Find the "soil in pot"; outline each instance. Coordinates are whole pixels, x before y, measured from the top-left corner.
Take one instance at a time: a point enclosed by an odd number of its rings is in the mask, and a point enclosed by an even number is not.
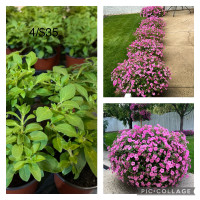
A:
[[[96,177],[92,172],[88,165],[86,165],[86,166],[82,171],[78,179],[74,180],[74,176],[73,173],[70,173],[66,175],[60,174],[64,179],[73,184],[77,185],[81,187],[93,187],[97,185],[97,179]]]
[[[19,174],[15,174],[12,181],[9,186],[6,190],[6,193],[9,194],[31,194],[35,193],[35,192],[37,188],[38,182],[31,176],[28,182],[23,181],[20,177]]]
[[[85,62],[85,58],[75,58],[70,56],[66,54],[66,67],[71,67],[69,66],[82,64]]]
[[[78,179],[76,180],[74,180],[74,175],[71,173],[65,176],[60,174],[54,174],[54,180],[58,191],[62,194],[87,194],[91,193],[94,189],[96,189],[97,182],[97,178],[94,176],[89,167],[90,166],[86,166],[81,173]]]

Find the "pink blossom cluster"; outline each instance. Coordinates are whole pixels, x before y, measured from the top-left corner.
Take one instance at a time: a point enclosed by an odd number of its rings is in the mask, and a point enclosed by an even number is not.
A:
[[[161,17],[165,15],[165,11],[163,7],[164,6],[150,6],[142,8],[140,15],[140,16],[144,17],[148,17],[153,16]]]
[[[133,41],[131,45],[129,45],[128,49],[127,47],[128,51],[127,56],[130,57],[132,57],[132,54],[138,51],[146,52],[150,55],[152,56],[153,55],[160,57],[163,57],[163,43],[161,43],[155,40],[149,39],[140,39],[142,40],[137,40]]]
[[[153,26],[157,28],[161,28],[162,29],[166,25],[163,19],[159,17],[153,16],[150,17],[145,19],[141,21],[140,27],[145,26],[153,27],[151,26]]]
[[[134,34],[137,39],[127,48],[128,52],[127,53],[128,59],[123,62],[118,64],[118,67],[115,68],[111,74],[111,80],[113,81],[113,85],[116,89],[115,93],[124,95],[126,93],[130,93],[134,96],[141,96],[143,97],[159,95],[165,90],[167,90],[169,83],[170,78],[171,80],[171,74],[168,68],[167,68],[162,60],[164,47],[162,41],[165,35],[163,28],[165,24],[163,20],[156,16],[152,16],[148,18],[143,20]]]
[[[140,40],[145,39],[150,39],[155,40],[159,42],[163,42],[162,41],[165,35],[165,32],[160,28],[156,28],[158,27],[145,25],[143,26],[139,26],[141,27],[137,28],[136,32],[133,34],[137,37],[136,38]]]
[[[135,96],[149,97],[152,96],[159,95],[165,90],[167,90],[169,83],[169,79],[171,79],[171,74],[169,70],[165,65],[163,61],[162,61],[156,56],[150,55],[146,52],[139,51],[134,54],[127,60],[126,59],[123,63],[119,63],[119,66],[114,69],[111,75],[111,80],[113,81],[113,85],[117,87],[115,92],[124,94],[127,93],[131,93]]]
[[[170,186],[175,186],[178,182],[182,180],[187,173],[188,169],[191,167],[190,162],[189,151],[187,148],[187,144],[186,137],[183,133],[177,132],[170,132],[166,129],[157,124],[157,126],[145,125],[142,127],[135,125],[133,129],[120,131],[121,133],[113,143],[111,147],[108,147],[109,154],[108,156],[111,163],[111,169],[117,176],[120,180],[129,184],[133,186],[140,187],[159,187],[164,188]]]

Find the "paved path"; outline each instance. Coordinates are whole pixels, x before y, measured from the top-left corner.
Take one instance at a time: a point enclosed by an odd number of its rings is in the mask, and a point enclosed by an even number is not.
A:
[[[190,14],[188,10],[178,11],[175,13],[175,17],[173,17],[173,12],[170,12],[163,18],[166,23],[165,31],[166,35],[164,39],[164,47],[165,45],[164,54],[164,60],[166,64],[169,68],[172,74],[172,79],[170,80],[169,89],[161,96],[170,97],[190,97],[194,96],[194,13]]]
[[[137,188],[135,187],[130,186],[122,182],[116,178],[115,174],[114,173],[113,175],[111,170],[103,170],[104,174],[103,181],[104,181],[103,188],[104,194],[137,194]],[[193,187],[194,185],[194,174],[189,173],[189,178],[185,178],[180,182],[179,187]],[[110,162],[108,160],[108,152],[106,151],[104,151],[104,159],[103,164],[109,167],[110,166]]]

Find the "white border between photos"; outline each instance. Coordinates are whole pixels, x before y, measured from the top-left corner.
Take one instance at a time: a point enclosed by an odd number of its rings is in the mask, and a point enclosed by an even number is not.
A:
[[[184,0],[166,0],[168,1],[160,0],[139,0],[141,1],[133,0],[59,0],[6,0],[2,0],[0,8],[0,58],[1,62],[0,73],[1,77],[0,92],[1,97],[0,112],[0,124],[1,128],[0,149],[0,198],[10,200],[32,200],[38,198],[52,200],[56,198],[63,200],[69,199],[74,200],[82,200],[86,199],[88,200],[101,199],[108,200],[112,199],[119,200],[123,198],[136,199],[146,199],[150,200],[155,198],[166,199],[172,198],[187,199],[189,196],[140,196],[129,194],[103,194],[103,136],[103,103],[144,103],[142,102],[151,103],[194,103],[195,105],[194,119],[195,141],[195,195],[188,198],[197,199],[200,197],[200,157],[198,154],[200,146],[200,135],[198,127],[200,116],[200,91],[199,87],[200,79],[200,24],[200,5],[199,0],[192,0],[188,1]],[[5,195],[6,190],[5,188],[6,182],[6,166],[5,168],[6,161],[5,157],[6,133],[5,121],[6,103],[6,58],[5,54],[6,38],[6,6],[57,6],[98,6],[98,194],[89,195],[71,194],[61,195],[57,196],[57,194],[36,194],[32,195],[28,194],[16,195]],[[195,74],[195,86],[194,90],[195,94],[195,98],[125,98],[103,98],[103,6],[148,6],[150,5],[159,5],[168,6],[172,5],[185,6],[194,6],[195,26],[194,35],[195,33],[195,68],[194,66]]]

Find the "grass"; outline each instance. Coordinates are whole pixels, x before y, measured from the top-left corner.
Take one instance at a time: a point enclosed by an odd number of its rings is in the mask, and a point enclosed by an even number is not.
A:
[[[194,136],[187,136],[187,140],[189,141],[188,148],[190,153],[191,163],[191,169],[189,169],[190,174],[191,173],[194,173]],[[104,139],[105,141],[104,149],[106,150],[106,145],[109,146],[111,146],[114,140],[116,139],[118,132],[113,132],[109,133],[105,133]]]
[[[127,55],[127,47],[136,39],[133,35],[133,34],[139,26],[140,23],[143,18],[138,14],[129,14],[125,15],[121,15],[109,16],[105,18],[104,19],[104,97],[114,97],[115,95],[114,93],[115,89],[113,86],[111,79],[111,73],[113,69],[117,67],[117,64],[122,62],[127,58],[126,53]]]

